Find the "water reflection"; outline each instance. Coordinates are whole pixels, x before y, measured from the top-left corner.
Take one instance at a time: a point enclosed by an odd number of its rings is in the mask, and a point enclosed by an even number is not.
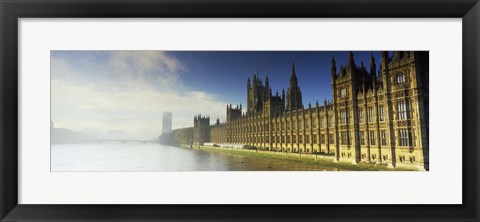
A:
[[[335,167],[326,166],[310,163],[304,163],[296,161],[237,154],[192,149],[168,146],[156,144],[132,144],[105,143],[103,144],[77,144],[55,145],[51,146],[51,171],[58,171],[154,171],[162,172],[169,171],[316,171],[323,170],[334,171],[339,169]]]

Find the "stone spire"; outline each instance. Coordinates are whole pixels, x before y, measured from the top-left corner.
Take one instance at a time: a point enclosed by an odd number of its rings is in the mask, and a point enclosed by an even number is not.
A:
[[[331,75],[333,81],[336,77],[336,62],[333,54],[332,53],[331,62]]]
[[[373,55],[373,51],[371,54],[370,61],[370,75],[375,76],[376,76],[376,68],[375,59]]]
[[[286,109],[289,110],[297,110],[303,108],[302,97],[302,95],[300,89],[298,85],[298,80],[296,75],[294,63],[292,61],[292,71],[290,79],[290,84],[287,93],[287,102]]]
[[[298,82],[295,70],[295,66],[293,61],[292,63],[292,70],[290,78],[290,84],[292,84],[292,83],[297,85],[298,87]]]
[[[388,52],[386,51],[382,51],[381,54],[382,55],[381,62],[383,64],[381,64],[383,68],[389,67],[388,66],[389,60],[388,56]]]
[[[353,70],[356,69],[356,67],[353,54],[351,51],[349,51],[348,56],[348,62],[347,69],[350,69],[351,73],[352,71],[351,75],[352,73],[353,75]]]
[[[265,84],[265,88],[267,89],[271,88],[269,86],[269,80],[268,75],[266,75]]]

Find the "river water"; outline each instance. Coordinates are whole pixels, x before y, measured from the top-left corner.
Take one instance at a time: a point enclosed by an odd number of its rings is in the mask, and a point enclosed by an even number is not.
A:
[[[144,172],[155,171],[159,172],[172,171],[280,171],[314,171],[323,170],[334,171],[340,169],[309,163],[302,163],[295,161],[227,153],[176,147],[157,144],[148,144],[128,143],[124,144],[116,143],[105,143],[101,144],[73,144],[51,145],[51,171],[113,171],[118,172],[133,171]]]

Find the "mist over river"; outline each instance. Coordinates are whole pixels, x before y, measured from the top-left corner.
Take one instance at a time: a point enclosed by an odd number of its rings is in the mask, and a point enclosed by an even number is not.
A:
[[[339,169],[329,166],[322,166],[319,164],[312,164],[289,160],[235,154],[177,147],[149,143],[145,144],[139,143],[123,143],[110,142],[112,143],[73,144],[51,145],[51,171],[114,171],[118,172],[131,171],[145,172],[152,171],[158,172],[173,171],[268,171],[272,170],[279,171],[306,171],[323,170],[334,171]]]

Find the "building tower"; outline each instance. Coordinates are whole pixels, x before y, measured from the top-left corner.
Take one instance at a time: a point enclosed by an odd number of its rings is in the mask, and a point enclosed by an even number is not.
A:
[[[250,113],[254,113],[262,111],[263,105],[267,95],[269,92],[269,82],[268,77],[267,75],[266,81],[266,85],[263,84],[262,80],[258,76],[258,71],[254,73],[253,81],[251,85],[250,83],[250,79],[247,80],[247,112]]]
[[[242,114],[242,106],[240,105],[241,106],[232,107],[232,104],[228,104],[230,105],[227,105],[226,113],[227,117],[227,122],[225,123],[230,123],[236,119],[240,118]]]
[[[172,113],[170,112],[165,112],[163,113],[162,126],[162,133],[168,133],[172,131]]]
[[[210,117],[198,115],[194,117],[193,138],[193,145],[199,146],[206,142],[208,142],[211,140],[210,137],[211,133],[210,132]]]
[[[286,110],[294,110],[303,109],[302,96],[298,83],[297,77],[296,75],[294,63],[292,63],[292,72],[290,78],[290,84],[287,93],[287,101]]]

